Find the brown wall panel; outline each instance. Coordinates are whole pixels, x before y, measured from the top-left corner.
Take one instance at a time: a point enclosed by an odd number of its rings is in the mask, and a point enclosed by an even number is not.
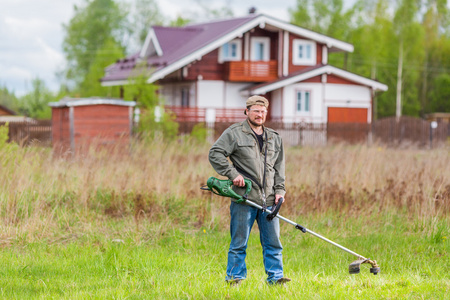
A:
[[[354,82],[334,75],[328,75],[327,77],[327,81],[328,83],[341,84],[346,84],[361,85],[359,84]]]

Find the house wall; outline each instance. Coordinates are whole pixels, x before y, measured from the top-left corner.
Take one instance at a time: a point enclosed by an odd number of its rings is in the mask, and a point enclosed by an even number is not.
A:
[[[304,65],[294,65],[293,62],[293,42],[295,39],[299,39],[310,40],[310,39],[290,33],[289,34],[289,63],[288,65],[289,73],[296,72],[302,70],[306,68],[310,68],[312,66]],[[323,45],[316,42],[316,64],[320,64],[322,63]]]
[[[281,119],[287,123],[296,123],[300,122],[313,123],[327,123],[327,115],[329,107],[367,108],[367,122],[371,122],[371,89],[367,87],[350,84],[347,85],[337,84],[310,82],[303,82],[290,85],[276,91],[272,92],[271,113],[273,119]],[[306,91],[310,92],[310,112],[306,113],[297,112],[296,107],[297,91]]]
[[[284,92],[280,89],[279,89],[272,92],[271,93],[272,98],[269,105],[270,117],[275,120],[280,120],[281,116],[282,116],[283,106],[282,93]]]
[[[246,98],[240,94],[240,90],[247,86],[249,84],[241,83],[235,83],[220,81],[212,81],[202,80],[197,82],[196,86],[198,93],[197,95],[198,107],[203,108],[241,108],[245,107]]]
[[[178,106],[182,106],[182,89],[189,89],[189,94],[190,100],[189,107],[194,107],[196,104],[196,93],[195,82],[174,82],[170,83],[161,83],[159,93],[163,100],[165,105]]]
[[[224,72],[224,64],[219,64],[218,60],[219,54],[219,50],[217,49],[205,55],[199,60],[192,63],[187,67],[187,73],[184,77],[185,80],[197,80],[200,75],[203,80],[222,80]]]
[[[257,27],[250,31],[250,41],[249,45],[250,49],[249,50],[249,55],[252,51],[251,46],[251,38],[254,37],[269,37],[270,39],[270,48],[269,59],[272,60],[277,60],[278,58],[278,53],[279,49],[278,44],[278,32],[273,32]],[[244,49],[244,45],[243,43],[243,47]],[[248,56],[251,57],[251,55]]]
[[[367,122],[370,123],[372,111],[371,112],[372,92],[369,87],[359,85],[351,84],[332,84],[330,83],[325,85],[325,104],[327,108],[331,107],[350,108],[363,108],[367,109]],[[327,120],[328,109],[323,112]]]
[[[323,97],[324,93],[322,83],[299,83],[287,86],[282,89],[283,99],[283,104],[282,111],[283,121],[287,123],[307,122],[308,123],[320,123],[324,122],[322,108],[323,110]],[[306,91],[310,92],[310,113],[300,113],[296,111],[296,99],[298,91]]]

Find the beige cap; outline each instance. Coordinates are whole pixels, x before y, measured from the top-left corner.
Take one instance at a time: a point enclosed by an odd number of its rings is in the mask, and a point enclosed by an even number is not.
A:
[[[266,98],[262,96],[255,95],[250,97],[249,97],[246,102],[246,107],[249,107],[255,105],[260,105],[266,107],[267,109],[269,105],[269,101]]]

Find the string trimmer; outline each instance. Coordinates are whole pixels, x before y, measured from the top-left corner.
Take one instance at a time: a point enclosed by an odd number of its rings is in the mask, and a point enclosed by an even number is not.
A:
[[[288,219],[278,214],[284,199],[280,198],[277,205],[273,206],[272,210],[268,212],[267,218],[269,221],[276,217],[292,225],[304,233],[308,233],[325,241],[357,257],[358,259],[349,265],[349,274],[358,274],[360,271],[360,265],[366,263],[371,264],[370,273],[377,275],[380,269],[375,260],[372,260],[364,257],[332,241]],[[232,189],[233,183],[231,180],[221,180],[211,176],[207,181],[207,184],[201,187],[201,189],[210,191],[218,195],[233,198],[236,203],[245,203],[266,212],[266,208],[263,207],[247,199],[247,198],[252,186],[252,182],[248,179],[244,179],[246,188],[244,195],[239,195]]]

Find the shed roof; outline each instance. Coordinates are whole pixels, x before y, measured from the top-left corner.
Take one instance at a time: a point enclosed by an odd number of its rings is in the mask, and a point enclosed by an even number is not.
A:
[[[52,107],[67,107],[82,106],[99,105],[103,104],[110,105],[125,106],[129,106],[134,107],[137,103],[134,101],[126,101],[117,99],[99,98],[72,98],[66,97],[57,102],[50,102],[48,105]]]

